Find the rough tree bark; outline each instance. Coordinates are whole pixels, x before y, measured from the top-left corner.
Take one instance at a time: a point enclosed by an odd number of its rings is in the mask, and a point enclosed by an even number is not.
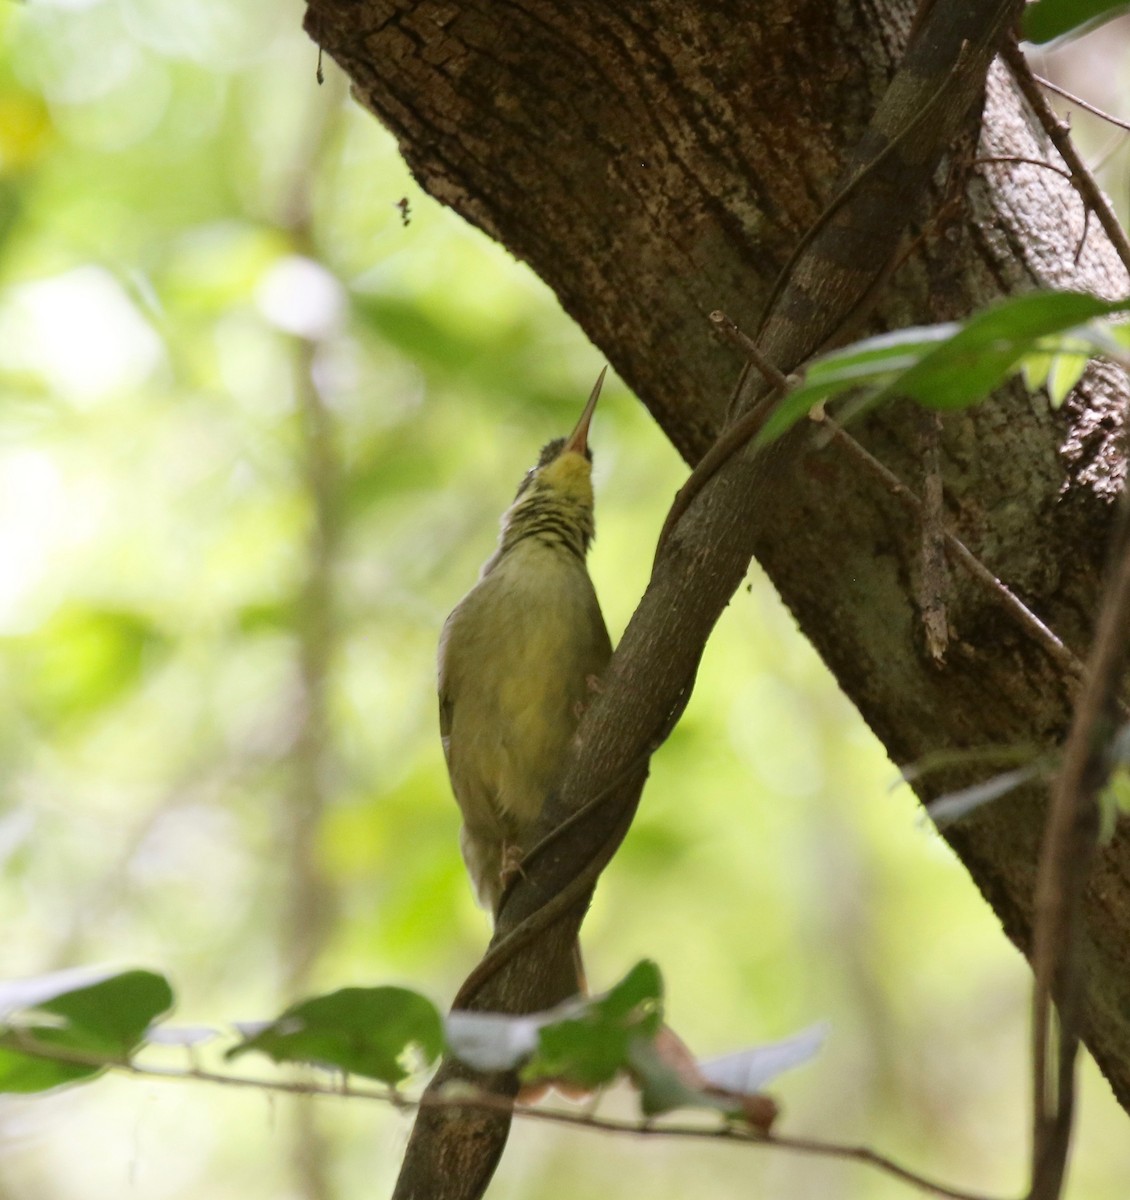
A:
[[[359,97],[393,130],[420,184],[532,265],[634,390],[691,465],[717,438],[741,363],[708,333],[707,313],[720,308],[752,332],[789,255],[823,211],[907,44],[913,0],[802,0],[786,5],[636,0],[614,5],[566,4],[551,0],[310,0],[307,28],[352,77]],[[941,666],[926,649],[921,591],[922,532],[888,491],[832,447],[808,446],[762,497],[753,548],[795,617],[896,762],[912,762],[933,751],[997,744],[1055,745],[1066,731],[1076,684],[979,586],[955,570],[945,603],[951,635]],[[1127,394],[1112,369],[1093,368],[1058,413],[1016,387],[940,423],[946,524],[1078,654],[1091,633],[1107,534],[1124,467],[1118,432]],[[980,129],[957,141],[915,209],[909,253],[884,287],[868,329],[956,318],[1001,296],[1042,286],[1075,287],[1110,296],[1126,293],[1126,274],[1093,221],[1075,262],[1084,228],[1080,198],[1056,173],[1002,157],[1056,160],[999,63],[990,70]],[[1130,1107],[1130,840],[1124,828],[1097,860],[1089,891],[1083,958],[1089,990],[1083,1035],[1124,1107]],[[1018,947],[1030,948],[1033,880],[1047,797],[1034,789],[988,807],[946,831],[951,843]],[[922,416],[896,405],[867,422],[860,439],[915,491],[924,491]],[[967,772],[925,778],[922,796],[972,780]],[[881,263],[843,263],[866,279]]]

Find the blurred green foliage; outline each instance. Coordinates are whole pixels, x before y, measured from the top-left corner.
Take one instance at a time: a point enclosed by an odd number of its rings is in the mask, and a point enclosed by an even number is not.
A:
[[[478,957],[488,933],[464,876],[435,722],[434,647],[442,620],[492,549],[498,517],[541,443],[569,427],[602,361],[529,272],[419,192],[386,133],[353,104],[331,63],[320,89],[297,3],[57,0],[0,8],[0,739],[1,977],[104,961],[145,963],[179,981],[181,1019],[215,1024],[273,1014],[304,994],[397,981],[445,1000]],[[867,1142],[951,1181],[995,1192],[1018,1189],[1026,1145],[1026,971],[948,850],[919,820],[914,800],[829,678],[757,572],[720,622],[683,723],[657,757],[638,822],[600,889],[584,934],[590,978],[599,989],[643,957],[661,962],[671,1023],[699,1055],[773,1038],[826,1016],[833,1030],[822,1058],[782,1083],[783,1130]],[[387,1193],[406,1138],[405,1116],[330,1102],[277,1107],[258,1095],[109,1078],[76,1092],[0,1103],[4,1198],[113,1197],[356,1197]],[[512,1138],[493,1195],[606,1196],[630,1186],[657,1199],[702,1193],[881,1198],[906,1195],[901,1184],[846,1165],[731,1149],[646,1145],[525,1126]],[[652,543],[685,469],[638,404],[610,385],[594,428],[599,532],[591,567],[613,634],[622,629],[647,578]],[[1088,1066],[1072,1196],[1122,1196],[1130,1167],[1123,1116]]]

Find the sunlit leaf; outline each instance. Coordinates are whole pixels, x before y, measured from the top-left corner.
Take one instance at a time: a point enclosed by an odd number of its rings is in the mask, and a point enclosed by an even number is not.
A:
[[[227,220],[200,224],[186,229],[171,246],[165,272],[158,283],[164,300],[185,314],[204,312],[226,312],[250,298],[269,266],[288,250],[287,240],[280,232],[248,221]]]
[[[663,994],[663,980],[657,964],[650,960],[643,960],[634,966],[618,984],[594,1001],[590,1007],[608,1019],[630,1020],[656,1029],[661,1019]]]
[[[701,1073],[708,1083],[732,1093],[755,1093],[781,1074],[808,1062],[819,1053],[827,1037],[828,1027],[826,1023],[820,1023],[778,1042],[748,1048],[699,1064]]]
[[[230,1059],[254,1049],[266,1054],[277,1062],[298,1062],[333,1067],[395,1086],[415,1070],[433,1063],[444,1047],[441,1015],[427,997],[399,987],[350,987],[294,1004],[276,1019],[262,1026],[226,1053]]]
[[[0,161],[6,173],[22,171],[35,165],[53,145],[55,132],[48,106],[40,95],[9,84],[0,89]]]
[[[1113,837],[1119,817],[1130,814],[1130,767],[1119,765],[1111,773],[1098,798],[1100,813],[1100,841],[1105,844]]]
[[[1105,844],[1113,837],[1119,818],[1130,813],[1130,722],[1123,724],[1116,730],[1107,747],[1107,758],[1110,768],[1106,782],[1098,798],[1100,821],[1099,840]]]
[[[1053,354],[1041,351],[1024,356],[1020,363],[1022,379],[1027,390],[1031,393],[1037,392],[1045,386],[1055,358]]]
[[[7,1030],[0,1033],[0,1093],[35,1093],[94,1078],[103,1073],[104,1067],[97,1065],[86,1065],[56,1060],[19,1049],[25,1041]],[[50,1049],[53,1043],[41,1036],[33,1039]],[[57,1048],[63,1053],[66,1046]]]
[[[1085,371],[1090,359],[1088,353],[1075,353],[1066,352],[1054,355],[1046,384],[1049,401],[1053,409],[1060,408]]]

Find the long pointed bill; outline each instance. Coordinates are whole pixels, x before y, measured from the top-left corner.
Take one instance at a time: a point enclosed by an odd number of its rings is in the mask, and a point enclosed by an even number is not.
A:
[[[596,381],[579,421],[562,448],[562,452],[571,451],[582,454],[586,453],[589,428],[607,370],[607,364],[601,371]]]

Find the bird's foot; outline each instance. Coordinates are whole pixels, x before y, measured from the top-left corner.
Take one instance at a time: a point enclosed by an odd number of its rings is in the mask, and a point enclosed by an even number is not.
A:
[[[522,867],[523,853],[522,849],[515,843],[505,842],[502,847],[500,871],[499,875],[502,892],[504,892],[509,888],[516,878],[525,874]]]
[[[586,676],[585,682],[587,691],[593,695],[598,695],[603,693],[604,689],[600,676],[593,674]],[[589,701],[583,700],[578,700],[573,707],[573,715],[578,721],[583,715],[588,706]]]

